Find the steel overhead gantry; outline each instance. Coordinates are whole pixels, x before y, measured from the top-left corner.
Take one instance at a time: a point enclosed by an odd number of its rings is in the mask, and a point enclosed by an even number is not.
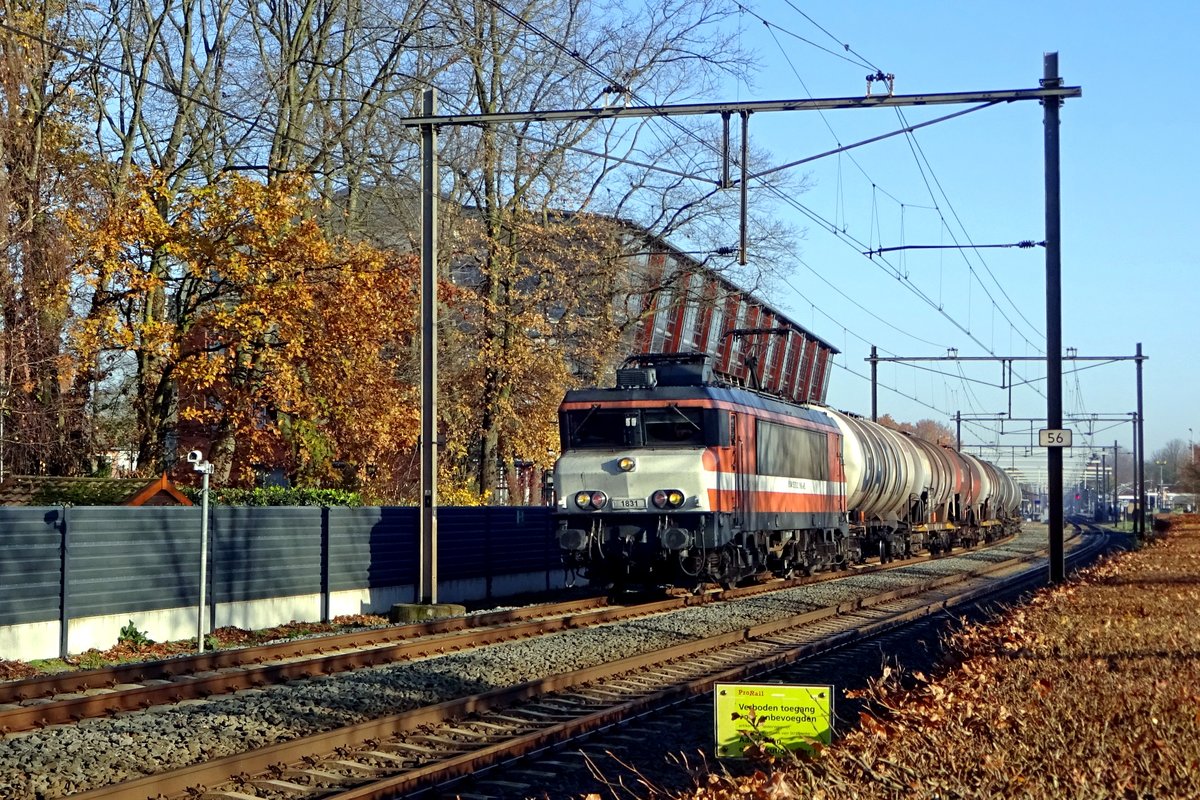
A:
[[[1039,448],[1036,444],[975,443],[963,445],[959,449],[994,461],[998,466],[1003,459],[1008,458],[1010,466],[1001,467],[1022,482],[1036,486],[1040,493],[1049,474],[1035,469],[1031,472],[1029,462]],[[1064,463],[1064,476],[1068,463],[1074,467],[1071,472],[1072,480],[1087,479],[1089,469],[1094,466],[1098,469],[1098,481],[1102,486],[1097,496],[1107,498],[1107,479],[1111,472],[1112,478],[1111,507],[1118,510],[1120,501],[1119,456],[1123,449],[1115,439],[1111,445],[1096,445],[1085,450],[1090,453],[1081,467],[1078,463],[1082,457]],[[1125,422],[1133,413],[1110,420]],[[1111,449],[1111,464],[1107,463],[1108,453]],[[1136,485],[1132,485],[1131,492],[1136,491]]]
[[[1008,390],[1008,414],[988,415],[977,418],[1005,421],[1043,422],[1052,430],[1061,429],[1064,423],[1061,402],[1062,362],[1106,362],[1135,361],[1137,410],[1133,412],[1136,483],[1141,498],[1145,497],[1145,481],[1143,459],[1135,457],[1141,450],[1143,440],[1142,365],[1145,360],[1140,342],[1136,344],[1135,354],[1128,356],[1080,356],[1074,348],[1069,348],[1066,356],[1062,355],[1061,334],[1053,340],[1048,336],[1047,356],[960,356],[954,351],[944,356],[907,357],[903,356],[881,357],[875,345],[866,359],[871,365],[871,419],[878,420],[878,363],[883,362],[903,363],[926,362],[998,362],[1001,366],[1000,388]],[[1047,366],[1047,396],[1048,412],[1045,418],[1012,418],[1012,389],[1017,384],[1013,379],[1012,367],[1015,362],[1045,362]],[[1050,514],[1050,578],[1053,583],[1065,578],[1065,555],[1063,549],[1062,495],[1063,491],[1063,460],[1061,447],[1047,447]],[[1146,531],[1141,500],[1134,520],[1135,532],[1140,535]],[[958,447],[962,448],[961,421],[972,418],[956,413]],[[1093,415],[1077,419],[1068,417],[1068,421],[1101,421]],[[1048,291],[1047,308],[1051,316],[1052,294]],[[1059,317],[1062,308],[1055,306],[1053,316]],[[1106,421],[1126,421],[1123,416]]]
[[[1139,457],[1142,445],[1142,417],[1136,410],[1122,415],[1107,416],[1096,414],[1074,417],[1064,417],[1064,422],[1114,422],[1118,423],[1131,422],[1133,431],[1131,446],[1128,451],[1133,459],[1131,483],[1131,491],[1142,499],[1136,501],[1136,512],[1133,516],[1134,532],[1139,535],[1145,535],[1145,485],[1144,458]],[[959,432],[959,449],[972,448],[998,451],[1003,449],[1031,451],[1040,446],[1032,444],[1015,445],[994,443],[988,444],[961,444],[961,426]],[[956,415],[956,420],[976,420],[1009,421],[1043,423],[1042,418],[1012,418],[1001,415]],[[1119,499],[1116,484],[1117,457],[1120,451],[1119,443],[1115,441],[1112,446],[1113,455],[1114,489],[1113,504],[1117,505]],[[1001,435],[1032,434],[1034,429],[1016,431],[1000,431]],[[1090,450],[1106,450],[1108,445],[1093,445]]]
[[[1035,424],[1044,424],[1046,419],[1039,417],[1017,417],[1002,412],[994,414],[964,414],[956,411],[955,418],[957,426],[957,437],[959,448],[963,447],[961,439],[961,422],[983,421],[1000,422],[999,435],[1030,434],[1031,440],[1038,429],[1033,428],[1005,431],[1003,426],[1004,422],[1021,422]],[[1083,423],[1112,422],[1119,423],[1132,422],[1136,425],[1138,415],[1135,411],[1124,414],[1091,414],[1075,416],[1063,416],[1063,423]],[[1035,442],[1028,445],[1009,445],[1013,447],[1040,447]],[[1093,435],[1094,431],[1090,426],[1087,435]]]
[[[739,262],[746,263],[746,215],[749,175],[746,154],[751,113],[877,108],[976,103],[980,109],[1001,103],[1031,100],[1042,101],[1048,118],[1053,108],[1055,135],[1053,160],[1047,144],[1047,217],[1057,220],[1058,194],[1057,131],[1058,107],[1063,100],[1082,96],[1082,88],[1062,86],[1057,74],[1057,52],[1044,55],[1044,75],[1039,88],[1009,90],[895,95],[891,93],[856,97],[721,103],[704,103],[590,108],[480,114],[438,115],[435,88],[423,91],[422,116],[401,119],[401,126],[419,129],[421,140],[422,211],[421,304],[422,355],[420,569],[417,591],[419,602],[436,603],[437,522],[436,349],[436,238],[438,205],[437,130],[446,126],[471,126],[540,121],[572,121],[721,114],[726,120],[735,113],[741,118],[741,229]],[[1058,261],[1058,221],[1046,235],[1047,271]],[[729,141],[727,124],[722,149],[726,172],[715,184],[728,187]],[[892,134],[908,132],[915,125]],[[842,148],[821,155],[841,152]]]
[[[1020,381],[1014,380],[1013,367],[1014,362],[1047,362],[1048,358],[1041,356],[960,356],[954,353],[943,356],[909,357],[882,357],[877,354],[878,347],[873,345],[871,349],[871,355],[864,360],[871,362],[872,406],[872,420],[877,418],[877,364],[881,362],[906,363],[933,362],[998,362],[1002,365],[999,388],[1009,390],[1009,414],[1012,414],[1012,389],[1019,385],[1029,385],[1042,379],[1024,379]],[[1069,348],[1067,354],[1059,359],[1065,361],[1094,362],[1116,362],[1142,359],[1139,343],[1137,354],[1130,356],[1078,356],[1073,347]],[[936,373],[952,377],[961,377],[940,373]]]

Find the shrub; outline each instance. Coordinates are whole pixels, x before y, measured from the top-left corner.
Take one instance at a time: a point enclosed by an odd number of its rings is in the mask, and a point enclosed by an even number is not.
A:
[[[154,644],[152,640],[137,628],[132,618],[120,631],[118,637],[118,644],[127,646],[135,649]]]
[[[209,498],[210,503],[233,506],[325,506],[356,507],[364,505],[359,493],[336,489],[292,488],[275,487],[248,489],[226,487],[210,489]],[[200,493],[198,489],[190,488],[185,492],[193,502],[200,503]]]

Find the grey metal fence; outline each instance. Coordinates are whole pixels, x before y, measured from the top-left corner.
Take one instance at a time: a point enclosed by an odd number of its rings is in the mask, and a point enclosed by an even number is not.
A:
[[[196,507],[0,507],[0,626],[57,621],[66,622],[83,617],[193,606],[199,601],[200,508]],[[327,508],[321,507],[217,507],[210,509],[209,599],[214,604],[296,595],[415,585],[418,556],[418,509],[410,507]],[[560,558],[551,531],[549,507],[448,507],[439,509],[439,578],[443,581],[484,579],[491,595],[491,579],[504,575],[555,570]]]

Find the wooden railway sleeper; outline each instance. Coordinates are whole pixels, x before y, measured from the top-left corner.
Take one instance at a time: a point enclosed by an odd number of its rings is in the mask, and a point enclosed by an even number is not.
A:
[[[562,696],[556,693],[533,698],[510,710],[520,712],[527,712],[545,715],[561,716],[565,714],[575,715],[575,710],[563,707]]]
[[[572,707],[581,710],[587,710],[605,706],[607,702],[571,689],[570,693],[564,696],[564,700],[569,701]]]
[[[520,713],[527,714],[536,721],[542,721],[551,722],[568,720],[576,717],[577,715],[573,713],[561,710],[545,710],[538,708],[532,708],[527,707],[519,709]]]
[[[490,734],[478,730],[451,724],[444,729],[449,733],[467,738],[473,740],[485,740],[490,738]]]
[[[343,778],[335,774],[310,766],[304,767],[292,767],[286,768],[281,772],[283,778],[304,778],[313,783],[321,782],[326,783],[340,782]]]
[[[387,742],[379,747],[382,749],[395,750],[399,752],[406,752],[414,756],[422,758],[439,757],[444,749],[432,747],[418,741],[416,736],[400,741]]]
[[[379,768],[356,761],[343,758],[331,761],[322,762],[322,766],[336,769],[343,770],[354,775],[375,775],[385,771]]]
[[[402,756],[407,766],[416,766],[426,762],[430,750],[398,741],[389,741],[377,744],[375,749],[384,753],[391,753]]]
[[[258,779],[251,778],[249,782],[256,789],[268,791],[302,795],[310,793],[311,788],[295,783],[272,778]]]
[[[458,752],[467,752],[475,748],[477,742],[458,739],[438,733],[428,733],[411,737],[408,742],[427,743],[439,751],[448,750]]]
[[[502,716],[502,714],[488,713],[489,719],[488,723],[490,731],[488,737],[484,742],[489,746],[513,736],[521,736],[545,729],[550,724],[544,721]]]
[[[624,675],[620,677],[605,681],[603,686],[634,692],[640,692],[645,681],[641,676]]]
[[[474,726],[491,730],[494,733],[506,733],[511,730],[511,726],[500,725],[483,719],[473,719],[464,724],[468,724]]]
[[[620,685],[615,685],[610,687],[618,692],[617,699],[624,701],[635,699],[643,696],[647,693],[645,689],[641,687],[631,687]]]
[[[610,699],[621,699],[627,697],[627,694],[613,691],[607,687],[595,686],[591,686],[584,689],[578,689],[574,691],[585,697],[592,697],[596,705],[606,705]]]
[[[395,768],[401,767],[407,764],[410,760],[398,755],[380,750],[374,749],[360,752],[358,757],[372,759],[385,762]]]
[[[534,707],[543,709],[554,712],[568,713],[573,715],[588,708],[594,704],[582,702],[576,698],[572,692],[567,692],[535,703]]]
[[[668,664],[659,668],[663,673],[672,674],[686,675],[691,673],[686,666],[678,664]]]
[[[488,714],[488,718],[505,722],[510,724],[512,729],[523,734],[537,731],[545,728],[550,724],[543,720],[530,719],[514,716],[510,713],[496,713],[492,714]],[[523,711],[523,709],[518,709],[518,711]]]
[[[627,677],[622,680],[622,683],[631,684],[636,687],[643,689],[647,686],[653,686],[660,683],[659,679],[649,674],[642,674]]]

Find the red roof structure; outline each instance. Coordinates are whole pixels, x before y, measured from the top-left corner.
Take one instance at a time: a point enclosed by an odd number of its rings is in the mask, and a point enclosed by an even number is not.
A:
[[[690,353],[706,353],[715,374],[725,380],[771,393],[794,402],[825,403],[834,354],[841,352],[779,311],[685,254],[657,239],[652,240],[655,250],[643,264],[647,285],[663,287],[631,300],[630,312],[638,317],[629,354]]]

